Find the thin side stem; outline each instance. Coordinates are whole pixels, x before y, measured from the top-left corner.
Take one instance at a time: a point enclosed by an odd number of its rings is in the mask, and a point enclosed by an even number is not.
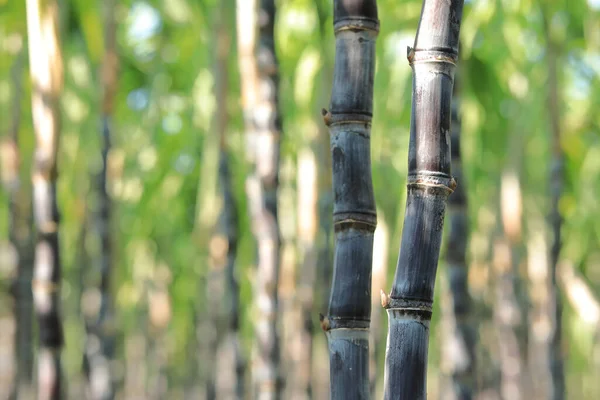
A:
[[[63,346],[63,331],[59,307],[60,299],[61,266],[59,250],[59,214],[56,196],[57,188],[57,155],[60,127],[59,97],[63,86],[63,75],[62,58],[59,35],[59,8],[56,0],[27,0],[27,21],[29,44],[30,71],[33,89],[32,98],[32,110],[36,141],[32,178],[34,194],[33,198],[35,223],[37,232],[32,290],[39,329],[38,376],[38,399],[60,399],[62,387],[60,353]]]
[[[409,48],[408,59],[413,71],[413,95],[409,151],[408,192],[400,253],[393,286],[389,297],[383,293],[382,302],[388,313],[389,321],[384,392],[384,399],[426,399],[427,356],[434,287],[440,249],[447,197],[454,189],[456,184],[451,175],[450,133],[452,92],[455,67],[458,56],[459,33],[462,14],[463,0],[424,0],[419,27],[413,49]]]
[[[334,267],[328,315],[321,318],[321,324],[327,335],[330,357],[330,396],[332,400],[368,399],[370,395],[369,378],[369,333],[371,310],[371,282],[374,232],[377,220],[371,173],[370,144],[371,124],[373,109],[373,86],[375,67],[375,45],[379,30],[379,24],[376,0],[335,0],[334,5],[334,27],[336,42],[334,77],[329,113],[323,109],[325,123],[330,127],[334,201],[333,219],[335,234]]]

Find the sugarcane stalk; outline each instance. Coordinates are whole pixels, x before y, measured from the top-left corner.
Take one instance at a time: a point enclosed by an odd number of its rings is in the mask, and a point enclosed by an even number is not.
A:
[[[279,177],[281,122],[278,101],[279,78],[278,63],[275,51],[274,32],[276,9],[274,0],[260,0],[260,9],[257,0],[238,0],[237,5],[239,60],[241,74],[242,98],[247,136],[247,154],[253,166],[253,171],[246,180],[246,186],[252,229],[257,245],[257,271],[254,281],[257,310],[255,321],[256,338],[254,347],[253,390],[256,399],[279,399],[282,385],[279,368],[280,362],[279,336],[277,318],[279,305],[277,291],[279,278],[281,238],[278,222],[277,205]]]
[[[21,117],[21,103],[23,91],[23,71],[27,49],[23,47],[19,52],[11,70],[11,77],[13,88],[12,109],[8,134],[0,146],[0,169],[2,173],[2,182],[8,196],[9,223],[8,230],[9,240],[17,255],[15,268],[16,273],[10,287],[10,291],[14,301],[12,320],[15,328],[12,340],[12,354],[14,361],[13,365],[6,363],[10,370],[11,376],[1,376],[0,380],[4,382],[0,391],[0,397],[15,398],[28,397],[32,382],[33,352],[32,345],[33,329],[31,284],[33,261],[32,255],[33,249],[32,214],[30,192],[21,182],[21,173],[22,157],[19,144],[19,136]]]
[[[58,399],[61,395],[61,361],[60,354],[63,343],[63,331],[60,312],[60,292],[61,270],[58,227],[59,223],[59,214],[56,195],[58,170],[57,165],[58,142],[60,130],[60,119],[59,98],[63,84],[62,56],[59,35],[59,7],[55,0],[27,0],[26,5],[29,48],[30,73],[33,87],[32,98],[32,111],[36,142],[33,170],[32,174],[34,215],[37,237],[32,285],[34,305],[38,320],[39,332],[38,373],[38,399]]]
[[[113,314],[111,296],[112,255],[111,220],[111,202],[108,192],[108,162],[111,145],[112,116],[114,107],[114,99],[117,87],[118,58],[116,48],[116,29],[114,0],[107,0],[104,4],[104,24],[105,52],[101,70],[102,97],[101,122],[101,152],[102,166],[95,179],[95,189],[98,201],[95,216],[98,237],[100,242],[100,251],[98,257],[100,273],[100,280],[92,287],[87,289],[88,294],[99,293],[99,301],[95,307],[88,307],[86,318],[86,329],[87,335],[84,356],[84,368],[87,380],[87,391],[89,398],[97,400],[109,400],[114,398],[115,391],[110,362],[113,357],[115,343],[114,339]]]
[[[408,170],[408,191],[400,254],[393,285],[389,296],[382,292],[382,304],[387,310],[389,321],[384,388],[384,399],[426,399],[426,384],[429,325],[431,319],[434,287],[440,249],[447,197],[455,189],[456,183],[451,174],[450,133],[451,107],[454,73],[458,56],[459,35],[463,4],[463,0],[424,0],[414,48],[408,48],[408,59],[413,71],[413,91]]]
[[[525,378],[527,371],[526,361],[527,343],[527,315],[522,297],[522,281],[518,270],[519,260],[519,254],[513,242],[507,237],[505,229],[504,235],[496,239],[494,246],[494,263],[496,300],[494,306],[494,328],[497,333],[501,378],[500,390],[503,398],[517,400],[526,398],[526,387],[528,383]]]
[[[548,358],[551,381],[548,390],[548,398],[555,400],[561,400],[565,398],[565,392],[564,359],[562,347],[562,302],[557,281],[557,271],[562,243],[562,218],[559,205],[564,185],[564,154],[561,143],[560,104],[558,66],[559,47],[552,37],[548,17],[544,11],[544,31],[547,44],[548,80],[548,95],[547,100],[551,134],[551,156],[550,181],[551,208],[549,216],[553,239],[550,254],[550,269],[548,286],[547,312],[548,318],[551,322],[551,331],[548,342]]]
[[[207,384],[207,399],[243,399],[243,378],[244,366],[240,351],[238,334],[239,326],[239,285],[235,272],[239,224],[237,205],[234,197],[228,149],[226,140],[229,122],[229,115],[227,105],[229,71],[228,60],[231,54],[227,15],[229,2],[223,1],[217,11],[216,30],[217,34],[215,72],[215,93],[217,108],[217,114],[215,122],[215,132],[219,140],[219,163],[218,172],[219,190],[222,201],[220,213],[210,244],[209,276],[207,278],[207,297],[212,326],[212,343],[209,349],[211,364],[219,367],[208,369],[209,380]]]
[[[370,136],[373,107],[373,86],[375,67],[375,45],[379,30],[379,24],[376,0],[335,0],[334,5],[334,28],[336,40],[336,48],[333,84],[329,111],[323,110],[324,123],[329,126],[331,147],[334,201],[333,216],[335,235],[334,269],[327,316],[321,316],[321,324],[327,335],[330,357],[330,399],[366,399],[370,398],[369,375],[369,332],[371,309],[371,280],[374,232],[377,220],[371,173]]]
[[[523,202],[521,186],[521,163],[522,135],[518,130],[509,129],[508,158],[501,177],[499,194],[501,222],[498,226],[498,235],[493,245],[493,263],[495,298],[493,314],[494,328],[497,333],[498,353],[497,358],[500,362],[500,391],[503,397],[518,400],[526,397],[530,385],[529,372],[527,365],[527,352],[530,347],[527,328],[528,314],[527,294],[520,268],[522,253],[521,247]]]
[[[466,185],[463,178],[460,145],[461,129],[457,91],[458,86],[455,80],[452,104],[451,131],[451,158],[453,175],[457,183],[457,187],[448,200],[448,214],[449,230],[446,254],[447,272],[451,301],[444,310],[449,310],[446,316],[451,322],[451,333],[444,334],[446,360],[452,385],[443,398],[464,400],[472,399],[475,394],[475,371],[476,330],[472,318],[472,302],[468,286],[468,266],[466,259],[469,226],[468,222]]]

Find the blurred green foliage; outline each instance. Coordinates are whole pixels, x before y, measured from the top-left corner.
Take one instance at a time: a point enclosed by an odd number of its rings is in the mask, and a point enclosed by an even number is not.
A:
[[[189,348],[193,346],[196,312],[202,312],[208,238],[218,213],[217,174],[218,141],[212,130],[216,111],[214,94],[215,34],[214,23],[218,0],[122,1],[117,6],[120,72],[110,159],[110,193],[114,202],[112,228],[115,248],[113,290],[118,310],[118,330],[121,337],[147,329],[148,294],[161,278],[167,280],[172,314],[167,334],[170,386],[179,387],[189,380]],[[461,114],[463,125],[463,161],[468,190],[472,238],[469,257],[487,256],[492,233],[489,221],[497,218],[500,176],[505,166],[518,160],[524,201],[525,242],[548,212],[550,137],[547,105],[547,70],[541,8],[548,9],[552,37],[559,47],[562,145],[566,156],[566,186],[560,206],[564,221],[563,259],[573,263],[597,294],[600,290],[600,117],[600,4],[596,1],[538,0],[483,0],[466,2],[461,33]],[[66,82],[62,98],[63,126],[60,149],[59,203],[61,208],[61,243],[65,270],[63,295],[66,325],[65,367],[68,375],[79,376],[84,331],[77,310],[81,269],[89,269],[100,247],[92,234],[84,242],[90,257],[84,260],[77,249],[85,215],[95,202],[89,179],[100,169],[100,94],[99,67],[103,53],[102,3],[95,0],[61,1]],[[377,202],[391,229],[389,272],[393,274],[402,226],[410,117],[411,71],[406,60],[406,47],[413,42],[421,7],[421,0],[378,0],[382,30],[378,41],[372,143],[373,177]],[[319,112],[328,103],[334,52],[331,0],[279,0],[276,33],[281,79],[281,101],[284,129],[282,148],[283,164],[294,166],[297,151],[323,132]],[[238,256],[238,271],[242,284],[243,337],[248,350],[252,332],[249,317],[254,250],[246,209],[244,186],[246,167],[235,36],[232,29],[227,113],[231,116],[228,138],[242,233]],[[569,398],[599,398],[600,355],[592,330],[567,304],[564,313]],[[10,70],[20,47],[26,45],[25,1],[0,1],[0,129],[5,133],[11,120]],[[25,80],[21,121],[22,178],[27,186],[33,143],[29,79]],[[430,352],[431,394],[435,393],[439,339],[434,333]],[[6,242],[7,208],[2,206],[0,226],[3,246]],[[235,26],[234,5],[231,1],[229,26]],[[0,203],[7,204],[6,193],[1,192]],[[439,315],[436,311],[432,328],[434,332]]]

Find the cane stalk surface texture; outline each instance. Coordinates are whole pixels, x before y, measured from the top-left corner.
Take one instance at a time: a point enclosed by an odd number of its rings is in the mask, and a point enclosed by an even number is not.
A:
[[[390,295],[382,294],[382,304],[387,310],[389,322],[384,381],[384,399],[426,400],[426,380],[429,333],[435,280],[441,241],[447,197],[454,189],[456,184],[451,175],[450,133],[453,80],[458,54],[459,35],[463,4],[463,0],[424,0],[419,27],[413,48],[408,48],[408,59],[413,71],[413,90],[407,187],[408,191],[401,247],[396,273]]]
[[[369,332],[371,308],[371,286],[373,242],[376,225],[376,212],[371,173],[370,146],[370,134],[373,106],[373,86],[375,67],[375,46],[379,28],[376,2],[372,0],[335,0],[334,5],[334,24],[336,47],[334,73],[330,111],[323,110],[325,123],[329,126],[331,147],[334,200],[333,216],[335,235],[334,267],[328,314],[321,322],[327,335],[330,357],[330,392],[332,400],[369,399]]]
[[[29,61],[32,86],[32,112],[36,141],[32,172],[34,217],[37,237],[35,249],[34,274],[32,282],[32,291],[38,323],[39,340],[37,385],[38,399],[42,400],[59,399],[61,395],[61,359],[60,355],[64,340],[60,311],[60,298],[61,264],[59,253],[59,214],[57,202],[57,155],[60,126],[60,117],[59,98],[63,84],[63,69],[59,33],[59,9],[57,1],[27,0],[26,4],[29,47]]]

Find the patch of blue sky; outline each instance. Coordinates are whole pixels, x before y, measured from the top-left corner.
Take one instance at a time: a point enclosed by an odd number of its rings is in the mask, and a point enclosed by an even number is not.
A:
[[[155,8],[144,2],[137,2],[132,5],[128,18],[129,22],[127,31],[128,37],[134,41],[141,41],[149,39],[161,30],[161,20],[159,12]]]

